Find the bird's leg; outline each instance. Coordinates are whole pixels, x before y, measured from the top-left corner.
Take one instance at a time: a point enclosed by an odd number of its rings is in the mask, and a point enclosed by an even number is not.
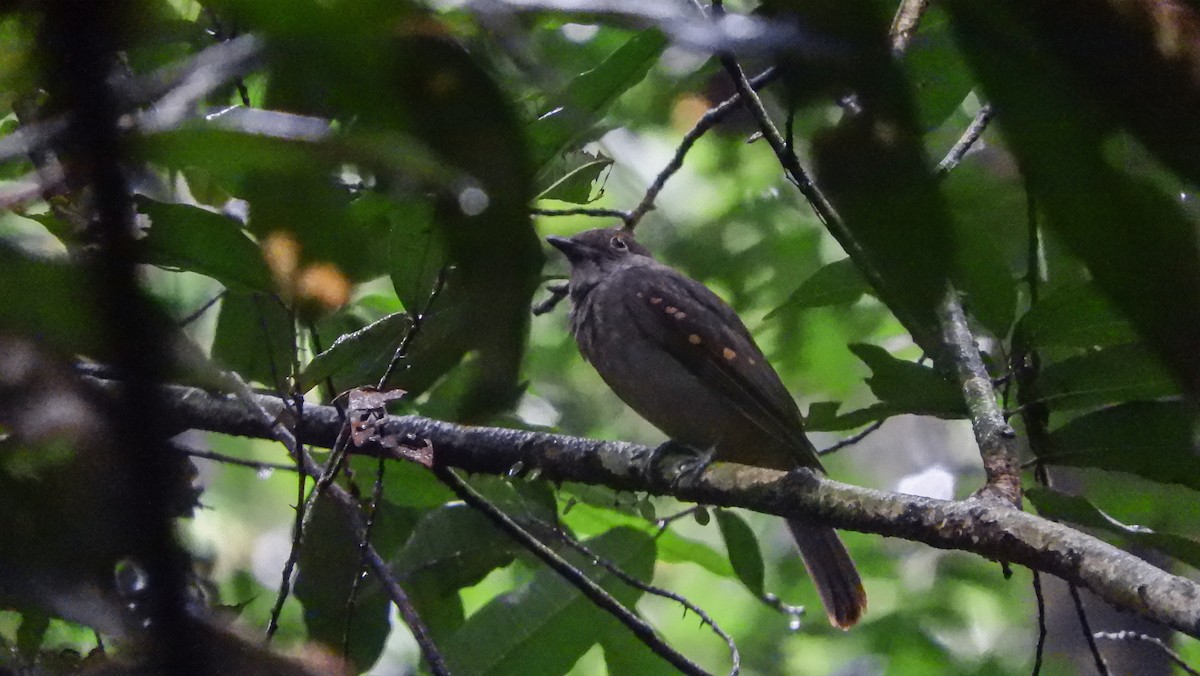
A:
[[[675,440],[668,440],[652,450],[646,458],[639,460],[638,473],[643,477],[649,479],[659,476],[664,462],[672,462],[668,468],[671,475],[670,484],[672,488],[676,488],[683,482],[697,479],[715,458],[715,446],[702,450]]]

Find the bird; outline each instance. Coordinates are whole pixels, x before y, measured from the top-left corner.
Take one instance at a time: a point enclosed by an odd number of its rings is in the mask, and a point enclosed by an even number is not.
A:
[[[564,254],[569,264],[570,330],[584,358],[618,397],[677,444],[711,454],[711,459],[788,471],[802,466],[823,472],[816,450],[804,433],[803,418],[796,403],[734,309],[703,284],[660,262],[626,228],[601,228],[581,232],[568,238],[552,236],[546,240]],[[853,560],[833,528],[790,518],[786,521],[832,625],[847,630],[861,619],[868,601]]]

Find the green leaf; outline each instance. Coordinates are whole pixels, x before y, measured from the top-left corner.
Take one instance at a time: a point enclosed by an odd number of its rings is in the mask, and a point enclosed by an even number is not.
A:
[[[213,359],[225,368],[235,370],[245,379],[259,382],[271,387],[283,387],[283,380],[292,373],[292,362],[296,347],[294,325],[289,314],[276,299],[265,294],[253,294],[230,291],[222,300],[212,351]]]
[[[1105,513],[1084,497],[1068,495],[1048,488],[1035,486],[1025,489],[1025,496],[1037,509],[1039,514],[1053,519],[1066,521],[1082,526],[1120,536],[1132,545],[1157,550],[1195,568],[1200,568],[1200,541],[1179,534],[1158,532],[1146,527],[1124,524]]]
[[[617,528],[634,528],[655,538],[659,561],[673,563],[691,563],[721,577],[734,578],[735,574],[727,558],[707,544],[686,538],[669,529],[660,532],[656,524],[648,522],[635,514],[622,512],[601,506],[577,502],[561,519],[575,532],[585,535],[595,535]]]
[[[295,596],[303,604],[305,625],[310,639],[340,648],[346,628],[347,599],[360,565],[359,546],[350,529],[341,507],[328,498],[322,498],[316,503],[300,554],[298,574],[295,583]],[[377,662],[391,629],[388,618],[390,602],[373,576],[368,576],[360,585],[350,633],[350,658],[360,672]],[[373,543],[380,552],[392,551],[414,526],[418,512],[394,507],[383,501],[378,507],[377,526],[373,531]]]
[[[769,320],[788,309],[801,309],[852,304],[871,291],[858,268],[849,257],[823,266],[804,281],[788,298],[783,304],[769,312],[764,319]]]
[[[414,315],[424,310],[439,270],[447,263],[444,250],[436,232],[432,205],[408,199],[389,212],[391,223],[388,239],[388,247],[390,263],[390,277],[395,292],[407,311]]]
[[[394,557],[389,557],[391,568],[405,587],[412,585],[419,586],[439,596],[447,596],[462,588],[474,585],[494,569],[507,565],[512,561],[517,545],[478,511],[462,503],[451,503],[427,512],[420,518],[407,541]]]
[[[1112,304],[1090,284],[1081,284],[1061,288],[1043,298],[1024,315],[1018,323],[1018,331],[1033,348],[1091,348],[1115,345],[1132,342],[1137,336],[1126,319],[1116,312]]]
[[[67,353],[83,353],[102,358],[108,355],[105,334],[95,330],[98,320],[90,310],[96,305],[87,301],[96,295],[80,269],[59,262],[28,257],[0,241],[0,286],[4,291],[0,296],[0,326],[23,335],[35,336],[41,341]]]
[[[974,79],[954,41],[949,18],[939,5],[932,5],[924,13],[909,46],[904,55],[904,68],[914,92],[919,122],[922,129],[928,131],[937,128],[959,107],[974,85]]]
[[[540,567],[532,580],[512,592],[494,599],[470,617],[458,632],[441,643],[453,673],[474,674],[519,674],[523,676],[555,675],[564,673],[608,631],[619,626],[614,618],[598,608],[572,585],[547,567]],[[596,554],[638,579],[650,579],[653,574],[655,555],[654,541],[646,534],[620,527],[583,543]],[[612,574],[573,552],[564,555],[629,609],[643,593],[619,581]]]
[[[328,378],[335,378],[335,389],[341,391],[363,385],[374,385],[384,373],[410,324],[407,313],[395,313],[386,316],[355,332],[340,336],[324,351],[312,359],[297,379],[296,387],[299,392],[307,392]]]
[[[561,91],[548,98],[548,110],[529,126],[529,135],[534,147],[532,159],[535,167],[544,167],[596,124],[610,105],[622,94],[643,79],[660,56],[667,43],[665,36],[656,30],[644,30],[631,38],[595,68],[576,77]]]
[[[1160,483],[1174,483],[1200,490],[1200,456],[1195,451],[1197,417],[1194,408],[1182,402],[1134,402],[1111,407],[1075,418],[1049,434],[1049,452],[1040,458],[1050,464],[1077,466],[1132,473]]]
[[[554,182],[542,188],[539,184],[538,200],[548,199],[562,201],[575,204],[587,204],[592,200],[592,184],[613,164],[613,160],[602,155],[594,155],[581,151],[568,154],[561,162],[561,168],[551,164],[557,170],[552,173],[546,171],[539,175],[540,181],[543,174],[549,173]]]
[[[1163,367],[1157,357],[1140,344],[1131,344],[1111,347],[1070,358],[1047,366],[1042,372],[1037,383],[1038,399],[1054,410],[1083,408],[1134,400],[1145,400],[1180,394],[1179,385]]]
[[[799,3],[782,3],[800,13],[800,20],[854,53],[853,67],[818,74],[802,67],[787,75],[797,97],[806,96],[813,83],[833,76],[837,81],[822,83],[835,90],[855,89],[867,114],[842,116],[838,122],[814,135],[811,148],[815,177],[844,226],[829,229],[863,272],[879,298],[927,353],[934,354],[941,348],[935,308],[953,271],[954,240],[950,215],[924,146],[924,134],[911,84],[888,47],[888,21],[878,2],[859,0],[810,6]]]
[[[968,158],[943,179],[941,187],[953,220],[953,280],[957,289],[966,293],[965,303],[970,314],[996,336],[1003,337],[1008,335],[1015,316],[1017,296],[1014,268],[1024,269],[1025,246],[1027,229],[1027,208],[1024,188],[1018,177],[1005,176]]]
[[[151,224],[148,235],[140,242],[144,248],[144,261],[155,265],[176,267],[209,276],[228,287],[244,291],[270,291],[273,287],[271,276],[258,246],[241,228],[237,222],[220,214],[192,205],[162,203],[139,197],[136,201],[140,212],[150,216]]]
[[[848,348],[871,369],[872,375],[865,380],[871,390],[893,413],[909,413],[919,415],[929,415],[952,419],[967,417],[967,413],[958,384],[943,377],[933,368],[898,359],[881,347],[864,344],[853,344]]]
[[[1130,152],[1122,152],[1122,143],[1132,145],[1132,139],[1114,133],[1113,125],[1131,100],[1126,92],[1105,104],[1095,96],[1112,94],[1095,88],[1088,78],[1104,73],[1083,73],[1079,54],[1073,52],[1082,42],[1062,41],[1061,27],[1048,31],[1046,13],[1016,4],[957,1],[945,5],[952,15],[964,54],[975,70],[990,101],[1001,111],[1000,129],[1050,227],[1089,268],[1096,286],[1125,316],[1192,397],[1200,396],[1200,243],[1196,237],[1197,219],[1185,211],[1177,197],[1181,183],[1160,170],[1130,167]],[[1136,76],[1145,82],[1168,74],[1149,70]],[[1109,46],[1107,39],[1095,42],[1091,50]]]
[[[730,563],[738,578],[755,596],[762,597],[764,593],[764,562],[757,538],[746,522],[734,512],[719,508],[716,512],[717,522],[728,553]]]

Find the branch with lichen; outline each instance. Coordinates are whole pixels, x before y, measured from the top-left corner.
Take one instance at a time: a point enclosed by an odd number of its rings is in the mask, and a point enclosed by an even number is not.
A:
[[[1110,603],[1195,637],[1200,637],[1200,585],[1164,571],[1101,540],[990,499],[939,500],[850,486],[804,470],[786,472],[719,462],[694,479],[679,482],[668,461],[660,469],[645,470],[649,447],[513,429],[462,426],[417,416],[390,416],[382,422],[393,433],[408,434],[431,441],[437,464],[477,473],[503,475],[515,466],[538,470],[543,479],[604,485],[617,490],[642,491],[710,505],[738,507],[789,518],[800,518],[844,529],[901,538],[1026,566],[1085,586]],[[272,438],[270,426],[238,399],[183,386],[163,386],[162,399],[167,424],[179,429],[196,429],[257,438]],[[326,447],[333,445],[341,425],[336,408],[312,405],[296,431],[302,443]],[[286,403],[273,396],[255,395],[260,408],[277,415]],[[87,377],[87,381],[103,390],[116,390],[117,382]],[[378,455],[384,450],[365,446],[355,452]]]

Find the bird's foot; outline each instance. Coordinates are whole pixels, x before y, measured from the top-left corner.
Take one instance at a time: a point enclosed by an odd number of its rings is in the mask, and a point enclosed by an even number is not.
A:
[[[669,474],[671,488],[677,488],[681,483],[690,482],[698,478],[713,461],[716,448],[701,450],[674,440],[668,440],[654,449],[641,463],[639,473],[642,477],[650,480],[663,474]]]

